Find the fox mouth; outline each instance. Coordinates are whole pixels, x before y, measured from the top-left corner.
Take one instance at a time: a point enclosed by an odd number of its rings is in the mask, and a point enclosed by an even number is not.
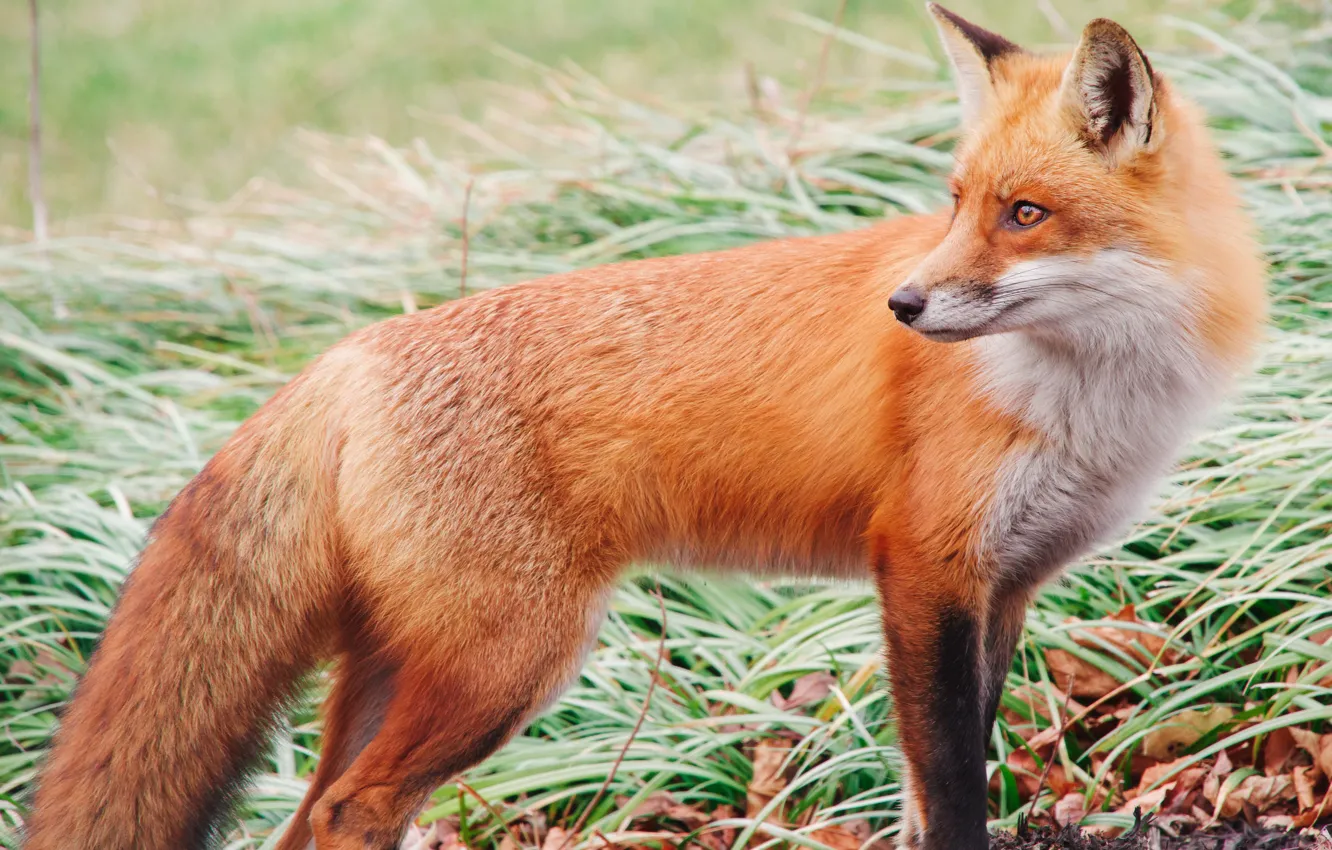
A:
[[[984,311],[989,314],[975,318],[975,310],[971,311],[974,318],[980,319],[964,325],[948,325],[941,322],[933,326],[928,322],[916,322],[910,327],[928,340],[944,343],[958,342],[990,334],[1012,330],[1012,323],[1002,321],[1033,300],[1031,296],[1010,298],[997,305],[992,293],[984,302],[984,306],[991,309]]]
[[[975,317],[981,319],[967,324],[948,325],[943,322],[926,324],[917,322],[910,328],[932,342],[948,343],[963,341],[991,333],[1001,317],[1007,313],[1007,309],[982,317]]]
[[[959,342],[985,335],[990,323],[987,322],[981,325],[963,329],[948,329],[926,330],[922,329],[918,331],[920,335],[933,342],[946,343]]]

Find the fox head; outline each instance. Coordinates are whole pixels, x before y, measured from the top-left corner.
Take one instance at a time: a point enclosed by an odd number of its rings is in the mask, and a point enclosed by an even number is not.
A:
[[[963,114],[963,136],[956,153],[956,168],[949,181],[954,204],[948,233],[891,295],[890,306],[899,320],[929,338],[946,342],[1013,330],[1059,329],[1136,304],[1152,303],[1132,288],[1142,287],[1159,260],[1170,256],[1185,221],[1168,161],[1173,114],[1166,87],[1132,37],[1118,24],[1101,18],[1088,24],[1071,56],[1038,56],[930,2],[929,7],[955,72]]]

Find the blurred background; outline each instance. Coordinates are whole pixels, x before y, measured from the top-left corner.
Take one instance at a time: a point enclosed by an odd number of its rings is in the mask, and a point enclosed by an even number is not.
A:
[[[372,133],[398,145],[419,136],[447,149],[460,137],[458,118],[484,119],[497,84],[525,84],[532,74],[519,57],[547,64],[575,62],[623,94],[678,103],[699,98],[745,102],[747,70],[800,91],[819,56],[822,36],[815,21],[836,19],[841,0],[230,0],[38,0],[43,54],[42,93],[46,194],[54,226],[109,213],[161,216],[163,195],[200,199],[224,199],[252,176],[282,173],[284,141],[295,126],[355,135]],[[1157,46],[1176,35],[1158,20],[1162,12],[1188,17],[1217,3],[1123,0],[1071,0],[1007,3],[953,0],[957,12],[1030,43],[1066,42],[1091,16],[1113,16]],[[938,72],[881,48],[940,58],[922,0],[849,0],[843,11],[845,26],[880,43],[875,51],[837,44],[828,57],[828,77],[937,78]],[[26,0],[0,3],[0,222],[28,227],[26,155],[29,24]],[[1247,4],[1219,4],[1233,15]]]

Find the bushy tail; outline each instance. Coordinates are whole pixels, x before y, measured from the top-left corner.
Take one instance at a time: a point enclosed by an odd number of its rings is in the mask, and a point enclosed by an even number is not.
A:
[[[179,495],[153,528],[150,542],[128,580],[88,670],[64,716],[39,784],[27,830],[27,850],[180,850],[204,846],[251,764],[262,753],[273,719],[319,651],[334,591],[335,556],[332,475],[324,450],[328,424],[298,379],[258,413]]]

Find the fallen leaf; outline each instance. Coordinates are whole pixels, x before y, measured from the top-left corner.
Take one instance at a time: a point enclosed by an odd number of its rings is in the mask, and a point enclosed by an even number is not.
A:
[[[542,850],[561,850],[569,840],[569,833],[565,830],[559,827],[551,827],[547,832],[544,840],[542,844]]]
[[[785,764],[791,748],[791,742],[781,739],[763,739],[756,744],[752,759],[753,775],[747,789],[747,817],[757,817],[763,808],[786,787],[788,779],[785,773]],[[767,815],[767,820],[776,821],[780,820],[780,807]]]
[[[1329,784],[1329,788],[1319,803],[1298,813],[1295,819],[1295,826],[1301,828],[1311,827],[1315,823],[1325,817],[1328,813],[1332,813],[1332,784]],[[1327,849],[1332,850],[1332,846]]]
[[[1296,793],[1296,797],[1300,811],[1303,812],[1314,808],[1317,802],[1315,791],[1315,780],[1314,776],[1315,770],[1312,766],[1295,767],[1292,773],[1292,780]]]
[[[737,834],[737,829],[732,826],[719,829],[709,829],[703,830],[697,835],[697,840],[710,850],[732,850]],[[734,807],[727,805],[722,805],[713,810],[712,817],[713,821],[724,821],[736,817],[737,811]]]
[[[1284,772],[1288,761],[1297,749],[1295,738],[1289,728],[1280,728],[1268,735],[1263,748],[1263,771],[1268,777]]]
[[[1132,814],[1137,809],[1141,809],[1142,814],[1147,814],[1158,808],[1164,801],[1166,797],[1175,786],[1175,782],[1168,782],[1155,790],[1133,797],[1117,810],[1120,814]]]
[[[1052,815],[1056,823],[1062,827],[1080,823],[1086,815],[1086,806],[1084,794],[1077,792],[1071,792],[1061,797],[1054,805]]]
[[[1292,778],[1288,775],[1271,776],[1255,775],[1246,778],[1224,798],[1217,817],[1223,819],[1234,818],[1242,812],[1245,804],[1252,805],[1257,812],[1264,813],[1279,801],[1296,799],[1296,792]]]
[[[672,794],[663,791],[651,794],[636,807],[630,817],[630,821],[651,817],[662,818],[680,822],[693,829],[710,821],[710,816],[702,811],[692,806],[678,802]]]
[[[1136,810],[1140,810],[1143,815],[1149,814],[1159,808],[1175,784],[1171,782],[1153,791],[1131,798],[1115,811],[1119,814],[1133,815]],[[1111,836],[1119,834],[1123,829],[1122,827],[1102,825],[1094,825],[1083,828],[1085,832],[1098,835]]]
[[[1070,692],[1070,682],[1072,696],[1099,699],[1119,687],[1121,683],[1111,675],[1067,651],[1058,649],[1050,649],[1045,652],[1046,663],[1060,691],[1064,693]]]
[[[1193,709],[1178,713],[1144,737],[1142,749],[1143,754],[1155,759],[1170,760],[1177,758],[1181,753],[1207,733],[1233,719],[1234,711],[1226,706],[1216,706],[1206,711]]]
[[[1001,707],[1001,712],[1010,727],[1017,726],[1030,725],[1034,718],[1052,723],[1050,711],[1050,698],[1043,689],[1029,684],[1025,684],[1013,690],[1011,694],[1027,707],[1029,712],[1020,712],[1005,705]],[[1076,716],[1086,711],[1086,706],[1072,699],[1065,700],[1066,691],[1053,695],[1063,714],[1066,705],[1066,714]]]
[[[1156,662],[1159,656],[1162,663],[1172,663],[1179,659],[1179,653],[1166,648],[1166,640],[1152,630],[1159,627],[1138,619],[1134,605],[1130,604],[1125,606],[1108,619],[1132,625],[1133,628],[1105,625],[1070,630],[1070,635],[1077,644],[1095,652],[1105,652],[1107,645],[1136,660],[1146,667]],[[1123,684],[1112,675],[1066,651],[1052,649],[1045,652],[1047,664],[1061,690],[1067,693],[1070,677],[1073,681],[1072,696],[1101,698]],[[1077,624],[1078,620],[1071,618],[1064,620],[1065,624]]]
[[[810,837],[836,850],[859,850],[863,843],[862,839],[841,825],[835,825],[814,830],[810,833]]]
[[[1202,788],[1205,799],[1214,806],[1220,794],[1221,784],[1225,777],[1233,771],[1233,766],[1227,753],[1223,750],[1218,755],[1211,769],[1204,780]]]
[[[1175,788],[1167,798],[1166,804],[1163,810],[1171,814],[1187,817],[1185,813],[1191,810],[1194,805],[1202,800],[1201,785],[1209,770],[1207,767],[1193,767],[1181,771],[1175,778]]]
[[[1147,793],[1162,778],[1178,770],[1181,763],[1187,761],[1187,757],[1159,763],[1148,767],[1143,771],[1137,789],[1130,795]],[[1199,772],[1199,779],[1206,772]]]
[[[770,698],[773,705],[781,710],[791,710],[811,703],[820,702],[828,696],[832,686],[837,683],[837,678],[828,671],[807,674],[797,679],[794,684],[790,696],[784,698],[778,691],[774,691]]]

